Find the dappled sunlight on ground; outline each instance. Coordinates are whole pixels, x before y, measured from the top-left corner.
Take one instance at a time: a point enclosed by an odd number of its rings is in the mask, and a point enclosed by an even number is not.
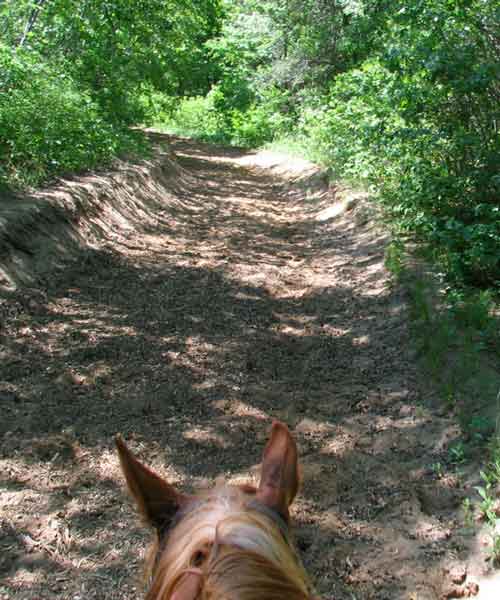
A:
[[[327,188],[317,167],[269,153],[256,154],[156,136],[158,141],[171,141],[164,168],[157,164],[122,186],[89,177],[86,191],[106,208],[104,215],[97,209],[61,241],[87,236],[87,245],[56,261],[50,275],[38,276],[34,258],[20,257],[21,274],[15,272],[13,259],[4,268],[11,280],[31,281],[30,287],[11,292],[2,330],[0,399],[3,407],[1,458],[1,597],[136,599],[140,588],[140,565],[148,539],[125,498],[113,445],[113,434],[121,431],[134,452],[172,482],[186,487],[211,485],[221,475],[236,483],[256,479],[258,461],[273,417],[287,421],[299,442],[304,485],[294,510],[299,548],[320,595],[326,599],[440,599],[450,581],[444,570],[449,561],[466,564],[470,553],[470,542],[462,535],[459,508],[463,495],[451,478],[439,478],[429,465],[444,462],[449,447],[459,434],[451,419],[425,402],[408,330],[405,295],[390,284],[384,265],[385,234],[376,226],[376,216],[362,196]],[[86,201],[80,184],[71,187],[80,204]],[[473,574],[488,570],[485,562],[475,564]]]

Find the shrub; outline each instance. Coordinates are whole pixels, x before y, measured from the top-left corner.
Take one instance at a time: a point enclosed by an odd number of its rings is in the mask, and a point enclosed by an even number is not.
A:
[[[159,124],[167,122],[171,119],[179,103],[179,99],[163,92],[156,91],[147,86],[138,97],[138,102],[141,106],[143,115],[144,122],[149,125],[154,124]]]
[[[179,100],[177,109],[173,111],[172,115],[166,119],[165,124],[169,130],[173,131],[180,134],[210,141],[222,142],[230,139],[229,127],[223,114],[216,109],[215,104],[215,95],[218,90],[214,90],[205,97],[202,96],[190,97]]]
[[[168,116],[164,120],[170,130],[210,141],[235,143],[242,146],[255,147],[284,134],[292,128],[292,116],[285,111],[288,94],[275,88],[270,88],[262,92],[259,100],[248,104],[248,97],[233,105],[234,97],[228,99],[225,93],[233,93],[226,82],[213,87],[206,97],[201,96],[182,99],[175,110]]]
[[[111,124],[88,94],[80,89],[71,78],[60,69],[43,61],[37,54],[24,52],[0,45],[0,165],[0,178],[12,185],[35,185],[66,172],[90,168],[111,161],[113,157],[122,152],[137,151],[141,148],[140,137],[126,129]]]
[[[403,230],[412,231],[431,243],[435,253],[454,282],[485,286],[500,284],[500,217],[498,177],[492,166],[500,153],[500,137],[486,122],[479,133],[475,130],[477,123],[464,124],[463,117],[450,110],[454,92],[447,86],[436,85],[425,73],[405,73],[404,77],[377,61],[369,61],[360,68],[337,77],[330,91],[327,106],[304,108],[300,123],[301,134],[310,140],[312,151],[337,176],[361,180],[374,184],[380,192],[380,196]]]

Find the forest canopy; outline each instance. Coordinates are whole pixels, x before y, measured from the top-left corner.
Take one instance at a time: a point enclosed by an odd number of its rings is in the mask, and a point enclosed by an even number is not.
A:
[[[4,0],[0,5],[0,176],[7,185],[37,184],[63,172],[102,165],[118,154],[144,150],[143,138],[130,125],[155,123],[208,140],[254,147],[275,140],[285,140],[325,166],[333,178],[353,181],[372,188],[399,228],[428,242],[447,276],[456,283],[490,287],[500,285],[500,145],[499,122],[500,90],[500,7],[495,0],[413,0],[403,3],[386,0],[107,0]]]

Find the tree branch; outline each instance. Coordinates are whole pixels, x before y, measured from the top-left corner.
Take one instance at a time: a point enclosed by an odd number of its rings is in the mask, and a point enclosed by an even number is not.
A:
[[[36,4],[33,8],[31,12],[25,27],[23,34],[19,43],[17,47],[22,47],[26,41],[27,37],[32,30],[36,22],[46,0],[37,0]]]

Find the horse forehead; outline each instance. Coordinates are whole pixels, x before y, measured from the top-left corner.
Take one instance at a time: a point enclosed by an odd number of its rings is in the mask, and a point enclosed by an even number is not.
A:
[[[184,521],[198,520],[203,521],[217,522],[233,514],[242,512],[246,510],[246,505],[253,496],[244,491],[239,487],[227,485],[218,485],[212,490],[199,493],[179,516],[176,524],[180,524]]]
[[[279,517],[256,500],[254,491],[230,485],[220,485],[208,491],[202,492],[193,498],[182,514],[178,514],[178,520],[165,539],[165,547],[161,544],[156,558],[157,562],[152,571],[156,587],[165,585],[162,581],[172,582],[182,573],[198,568],[207,569],[206,573],[210,573],[212,562],[231,555],[237,562],[238,572],[247,573],[244,565],[252,564],[252,557],[260,556],[264,562],[258,562],[260,570],[263,564],[268,564],[290,575],[301,592],[307,589],[307,578],[287,535],[287,524],[280,522]],[[250,564],[244,557],[250,557]]]
[[[199,550],[202,544],[211,544],[217,540],[222,544],[262,554],[273,562],[282,551],[276,548],[284,543],[288,549],[287,527],[283,520],[283,528],[270,509],[266,510],[255,499],[255,495],[247,493],[237,487],[225,485],[201,494],[194,500],[187,513],[182,516],[172,531],[168,546],[170,553],[177,549],[181,548],[188,553]]]
[[[216,506],[228,509],[240,508],[241,510],[249,500],[255,496],[250,489],[245,486],[237,486],[226,484],[217,484],[213,489],[201,492],[195,497],[193,509],[195,509],[205,506],[209,507]]]
[[[282,536],[288,543],[288,525],[282,517],[256,500],[254,488],[249,487],[225,485],[219,485],[211,490],[203,492],[193,498],[191,503],[177,517],[170,529],[170,541],[177,540],[182,536],[189,546],[201,541],[214,541],[221,526],[220,533],[232,537],[236,534],[239,541],[240,534],[255,537],[259,540],[263,536],[272,536],[276,533]]]

